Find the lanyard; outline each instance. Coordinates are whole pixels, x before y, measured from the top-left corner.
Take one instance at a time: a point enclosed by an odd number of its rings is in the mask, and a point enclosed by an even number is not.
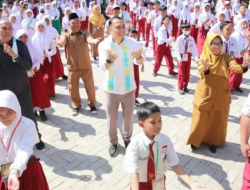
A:
[[[3,147],[7,154],[7,161],[8,159],[9,154],[8,156],[8,154],[12,139],[16,130],[20,123],[22,119],[22,116],[19,121],[15,127],[11,135],[11,136],[7,149],[6,147],[1,136],[1,131],[0,134],[0,139]]]
[[[147,147],[144,143],[146,149],[149,154],[151,158],[154,163],[155,168],[157,176],[158,174],[158,169],[157,171],[158,167],[159,153],[159,144],[157,141],[157,153],[156,160],[154,159],[148,147],[148,145]]]

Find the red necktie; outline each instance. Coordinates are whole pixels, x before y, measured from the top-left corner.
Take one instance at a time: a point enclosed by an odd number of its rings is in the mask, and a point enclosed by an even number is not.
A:
[[[195,20],[195,25],[199,24],[198,23],[198,19]]]
[[[167,38],[169,38],[169,36],[168,29],[166,29]]]
[[[246,17],[244,16],[246,15],[242,15],[242,18]]]
[[[148,159],[147,172],[147,181],[148,183],[152,183],[152,182],[155,178],[155,169],[154,162],[151,157],[150,155],[148,155]],[[149,145],[149,150],[152,156],[154,159],[154,154],[153,150],[154,140],[153,143]]]
[[[189,52],[188,51],[188,41],[185,37],[184,41],[185,39],[185,53]]]
[[[230,11],[228,11],[229,19],[231,19]]]
[[[225,42],[226,52],[224,53],[228,53],[228,42]]]

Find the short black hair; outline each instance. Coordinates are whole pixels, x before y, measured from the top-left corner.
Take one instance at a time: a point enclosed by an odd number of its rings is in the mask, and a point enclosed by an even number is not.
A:
[[[162,21],[163,21],[167,18],[169,18],[171,21],[171,17],[168,15],[164,15],[166,16],[162,17]]]
[[[154,4],[154,3],[150,1],[148,2],[146,3],[152,5]]]
[[[241,2],[239,7],[244,6],[247,8],[247,3],[243,1],[244,2]]]
[[[223,30],[224,27],[229,24],[233,22],[228,21],[224,21],[220,23],[220,30]]]
[[[127,7],[127,4],[125,2],[121,2],[120,5],[120,6],[124,6]]]
[[[132,29],[129,29],[128,33],[137,34],[138,34],[138,31],[134,28],[130,28]]]
[[[147,119],[148,119],[149,116],[155,113],[159,113],[161,112],[159,106],[158,107],[155,103],[151,102],[145,102],[138,106],[137,110],[137,114],[138,120],[143,122]]]
[[[8,2],[9,6],[10,4],[13,5],[13,3],[12,2]]]
[[[155,1],[154,4],[160,4],[160,1]]]
[[[162,11],[166,11],[167,10],[167,6],[163,5],[161,6],[160,7],[161,12]]]
[[[108,26],[111,26],[113,22],[113,20],[118,19],[118,20],[122,20],[123,22],[123,19],[122,18],[118,16],[115,16],[111,18],[108,23]]]

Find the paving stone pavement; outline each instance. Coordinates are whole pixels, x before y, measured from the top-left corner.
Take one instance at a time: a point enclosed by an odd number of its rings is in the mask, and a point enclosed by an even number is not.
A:
[[[80,91],[83,107],[83,111],[76,117],[71,116],[71,103],[66,81],[61,79],[56,82],[56,97],[52,102],[52,107],[46,110],[49,120],[43,123],[39,120],[39,128],[46,146],[45,151],[39,151],[35,150],[35,155],[40,158],[44,170],[51,190],[129,190],[129,175],[122,171],[123,160],[125,152],[123,141],[120,134],[122,130],[122,122],[121,107],[119,110],[119,141],[122,146],[119,147],[119,153],[116,158],[111,158],[108,153],[109,142],[107,134],[106,120],[105,117],[103,85],[104,72],[97,66],[96,62],[92,61],[95,84],[98,113],[97,115],[91,115],[87,105],[86,94],[83,83],[80,83]],[[192,62],[190,83],[189,86],[190,92],[184,96],[177,93],[177,78],[168,75],[168,70],[164,61],[157,77],[152,76],[154,58],[151,49],[147,48],[147,59],[145,66],[145,72],[140,74],[140,96],[139,101],[153,101],[161,107],[163,124],[162,132],[168,135],[174,144],[175,149],[178,154],[181,164],[194,180],[205,185],[207,189],[214,190],[240,190],[242,182],[242,176],[245,160],[241,153],[239,144],[240,140],[239,128],[240,111],[244,103],[249,92],[250,82],[250,77],[249,73],[245,73],[242,87],[245,93],[241,94],[235,92],[232,93],[232,101],[228,123],[227,142],[225,146],[218,149],[217,153],[212,154],[205,145],[195,152],[191,152],[191,148],[186,143],[191,123],[192,111],[192,104],[194,92],[199,77],[195,63]],[[169,170],[166,174],[167,190],[181,190],[190,189],[177,178],[173,171]],[[137,124],[136,114],[134,114],[134,136],[142,130]],[[61,51],[66,73],[66,62],[63,49]]]

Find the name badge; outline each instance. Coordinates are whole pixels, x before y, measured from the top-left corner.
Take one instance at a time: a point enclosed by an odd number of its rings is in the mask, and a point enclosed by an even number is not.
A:
[[[10,167],[11,163],[7,164],[1,166],[1,170],[2,182],[4,182],[8,181],[8,179],[10,172]]]
[[[182,59],[182,61],[186,61],[184,62],[188,61],[188,54],[183,54]]]
[[[152,186],[153,188],[151,189],[156,190],[165,190],[164,178],[160,178],[162,179],[154,180],[152,182]]]

